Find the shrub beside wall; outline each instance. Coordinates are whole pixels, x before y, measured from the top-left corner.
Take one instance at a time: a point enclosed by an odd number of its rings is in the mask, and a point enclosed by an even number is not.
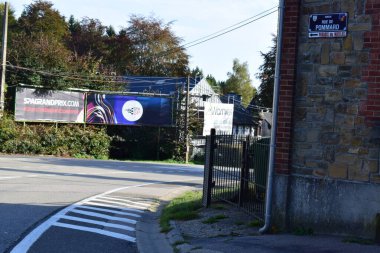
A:
[[[92,158],[102,159],[103,158],[108,158],[110,143],[110,139],[106,132],[104,127],[79,125],[75,124],[26,124],[14,122],[14,120],[8,117],[4,117],[0,122],[0,153],[23,154],[37,154],[63,156],[67,157]]]

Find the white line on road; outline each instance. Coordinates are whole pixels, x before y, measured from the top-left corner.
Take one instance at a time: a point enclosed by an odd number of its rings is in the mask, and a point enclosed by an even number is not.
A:
[[[119,201],[128,203],[136,205],[140,205],[144,207],[148,207],[152,204],[142,203],[141,203],[125,199],[119,198],[102,196],[101,199],[105,199]]]
[[[118,233],[108,231],[99,229],[82,226],[68,224],[57,222],[56,222],[51,225],[53,226],[67,228],[89,232],[105,235],[107,236],[132,242],[136,242],[136,239],[133,237],[126,235]],[[16,251],[19,252],[27,252],[25,251]]]
[[[101,198],[97,197],[99,198],[97,198],[92,201],[95,201],[103,203],[115,204],[117,205],[131,207],[142,210],[143,210],[147,209],[143,207],[130,204],[122,203],[117,201],[113,201],[105,200]]]
[[[89,202],[85,202],[85,204],[90,205],[100,206],[105,207],[119,209],[119,210],[135,212],[140,213],[144,213],[144,211],[135,209],[122,207],[113,205],[104,204],[91,201],[87,201]]]
[[[106,227],[111,227],[129,231],[135,231],[135,229],[131,227],[124,225],[117,224],[105,222],[94,220],[82,218],[76,217],[74,216],[64,215],[59,218],[69,220],[82,222],[91,224],[100,225]],[[62,221],[59,222],[63,223]]]
[[[118,221],[132,224],[136,224],[138,222],[135,220],[125,218],[121,218],[113,216],[102,214],[94,212],[78,210],[76,209],[72,209],[74,210],[70,210],[70,212],[76,213],[88,216],[94,217],[101,218],[109,220]]]
[[[0,177],[0,180],[4,180],[13,179],[22,178],[19,176],[9,176],[7,177]]]
[[[112,213],[121,215],[125,215],[139,218],[141,215],[136,214],[132,213],[117,211],[109,209],[93,207],[84,205],[76,207],[82,209],[98,211]]]
[[[76,228],[81,229],[84,231],[92,232],[130,241],[135,243],[136,239],[135,238],[120,234],[102,230],[77,226],[64,224],[58,222],[59,217],[74,209],[78,206],[92,201],[93,200],[98,197],[103,196],[114,193],[118,191],[135,188],[142,187],[150,185],[166,183],[161,181],[154,182],[136,185],[117,188],[98,195],[93,196],[78,202],[63,209],[56,214],[52,216],[33,230],[20,241],[9,253],[23,253],[27,252],[30,248],[41,236],[44,232],[52,226],[58,226],[70,228],[74,229]],[[168,182],[181,182],[196,181],[200,179],[191,179],[189,180],[174,180]]]

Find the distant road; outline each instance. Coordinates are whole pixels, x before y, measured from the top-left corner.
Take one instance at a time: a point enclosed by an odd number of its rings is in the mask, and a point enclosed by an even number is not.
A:
[[[148,163],[71,159],[40,157],[0,156],[0,252],[7,252],[19,243],[18,252],[47,252],[118,252],[122,249],[129,248],[128,252],[136,252],[135,235],[135,223],[139,221],[141,214],[160,197],[170,194],[184,186],[190,186],[202,183],[203,171],[202,166],[194,166]],[[20,244],[20,239],[27,235],[30,236]]]

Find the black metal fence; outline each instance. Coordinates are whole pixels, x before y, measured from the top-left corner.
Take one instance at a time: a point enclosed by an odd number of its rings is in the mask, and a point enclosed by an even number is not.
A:
[[[260,219],[264,219],[266,185],[268,166],[269,150],[270,138],[263,138],[228,135],[215,135],[215,131],[212,131],[210,136],[207,136],[206,143],[206,150],[203,205],[209,206],[212,200],[221,200],[236,205]]]

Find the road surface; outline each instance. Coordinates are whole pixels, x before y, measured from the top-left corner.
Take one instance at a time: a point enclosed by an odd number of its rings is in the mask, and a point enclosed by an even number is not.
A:
[[[137,252],[135,228],[137,223],[142,219],[144,213],[157,204],[158,199],[186,187],[200,186],[202,182],[203,170],[201,166],[193,166],[111,161],[71,159],[43,157],[0,156],[0,252],[40,252]]]

